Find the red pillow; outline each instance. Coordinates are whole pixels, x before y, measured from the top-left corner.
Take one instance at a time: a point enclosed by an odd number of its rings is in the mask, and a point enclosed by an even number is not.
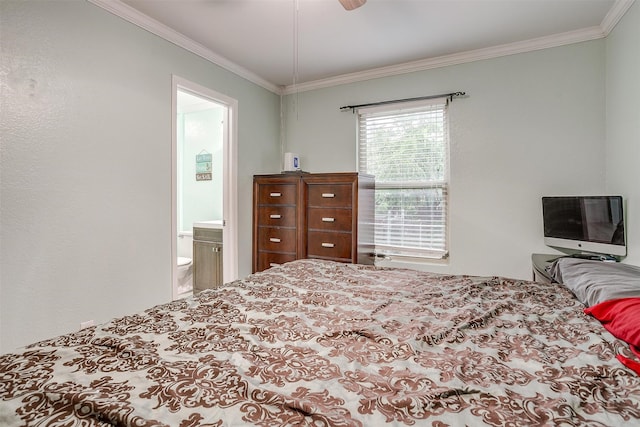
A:
[[[635,372],[639,375],[640,375],[640,363],[632,360],[621,355],[617,355],[617,359],[623,364],[627,367]]]
[[[609,332],[616,337],[623,340],[630,345],[634,354],[640,357],[640,298],[624,298],[620,299],[609,300],[595,305],[585,309],[584,312],[591,315],[600,321]],[[640,375],[640,363],[632,361],[626,358],[624,362],[619,356],[618,359],[630,368]]]
[[[624,298],[620,299],[608,300],[585,309],[585,313],[590,314],[601,322],[605,328],[615,336],[636,347],[640,347],[640,298]]]

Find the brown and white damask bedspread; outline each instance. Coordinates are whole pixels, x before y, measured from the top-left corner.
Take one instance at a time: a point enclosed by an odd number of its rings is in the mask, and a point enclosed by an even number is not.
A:
[[[595,320],[582,313],[583,306],[562,286],[505,279],[442,275],[309,260],[301,260],[259,273],[228,285],[98,326],[29,346],[19,353],[0,356],[0,426],[222,426],[245,425],[276,426],[377,426],[381,425],[476,426],[588,425],[593,426],[640,425],[640,378],[614,359],[619,352],[632,357],[625,343],[615,339]]]

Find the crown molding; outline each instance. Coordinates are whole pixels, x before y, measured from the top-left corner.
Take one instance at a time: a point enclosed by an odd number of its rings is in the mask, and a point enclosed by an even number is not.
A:
[[[593,40],[606,37],[613,29],[622,17],[633,4],[635,0],[617,0],[599,26],[513,43],[421,60],[332,77],[299,84],[285,86],[282,90],[282,94],[285,95],[357,82],[443,67],[528,52]]]
[[[103,9],[207,60],[233,73],[278,95],[285,95],[357,82],[392,76],[505,56],[582,42],[606,37],[636,0],[617,0],[599,26],[513,43],[405,63],[362,71],[314,81],[284,86],[276,85],[234,63],[178,32],[153,19],[118,0],[86,0]]]
[[[603,20],[600,25],[606,37],[610,33],[624,15],[633,4],[635,0],[617,0],[614,5],[609,11]]]
[[[277,94],[281,94],[283,88],[272,83],[219,55],[209,49],[154,19],[143,14],[119,0],[86,0],[89,2],[172,43],[193,53],[239,76],[268,90]]]
[[[561,46],[606,37],[599,25],[585,29],[518,42],[464,52],[374,69],[294,85],[289,85],[284,88],[283,94],[289,94],[374,79],[415,72],[478,61]]]

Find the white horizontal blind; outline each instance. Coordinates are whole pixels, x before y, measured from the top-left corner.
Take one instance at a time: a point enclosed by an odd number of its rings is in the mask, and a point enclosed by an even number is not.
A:
[[[358,110],[358,159],[360,172],[374,175],[376,183],[375,210],[375,239],[376,253],[398,257],[444,258],[448,255],[447,228],[448,178],[449,148],[447,118],[447,98],[434,100],[397,104]]]

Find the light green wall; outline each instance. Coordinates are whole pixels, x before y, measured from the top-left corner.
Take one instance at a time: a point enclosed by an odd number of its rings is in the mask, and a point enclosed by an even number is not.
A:
[[[238,234],[239,272],[242,277],[251,270],[251,202],[252,174],[277,171],[279,163],[279,97],[86,1],[4,1],[0,2],[0,84],[1,92],[0,201],[0,351],[78,329],[81,322],[92,319],[99,323],[120,315],[128,314],[171,300],[171,107],[172,73],[238,101]]]
[[[640,266],[640,88],[640,48],[637,44],[640,40],[640,5],[636,1],[608,37],[606,43],[606,89],[607,93],[606,110],[607,140],[606,151],[607,192],[624,195],[626,201],[626,213],[628,256],[625,261]]]
[[[450,107],[451,129],[450,246],[451,256],[448,265],[427,265],[419,268],[442,272],[488,275],[502,275],[527,279],[531,277],[530,257],[532,252],[555,252],[543,244],[540,197],[544,195],[602,193],[605,189],[605,94],[604,39],[572,45],[340,86],[290,95],[286,100],[285,150],[300,153],[303,170],[314,172],[350,171],[356,169],[356,115],[338,110],[340,106],[460,91],[466,91],[468,98],[454,100]]]
[[[129,314],[170,299],[171,74],[176,75],[239,100],[238,134],[239,268],[241,277],[250,271],[252,174],[277,172],[281,163],[279,140],[279,97],[84,1],[30,2],[3,0],[0,4],[0,107],[0,243],[0,352],[77,328],[84,320],[104,321],[114,316]],[[301,153],[303,169],[315,172],[355,170],[355,116],[337,110],[343,105],[463,90],[470,96],[452,103],[451,204],[451,260],[447,267],[429,266],[431,270],[530,278],[530,253],[551,251],[542,243],[539,197],[550,194],[620,192],[628,199],[630,258],[638,262],[638,170],[638,50],[639,6],[634,5],[608,39],[295,94],[285,99],[285,150]]]

